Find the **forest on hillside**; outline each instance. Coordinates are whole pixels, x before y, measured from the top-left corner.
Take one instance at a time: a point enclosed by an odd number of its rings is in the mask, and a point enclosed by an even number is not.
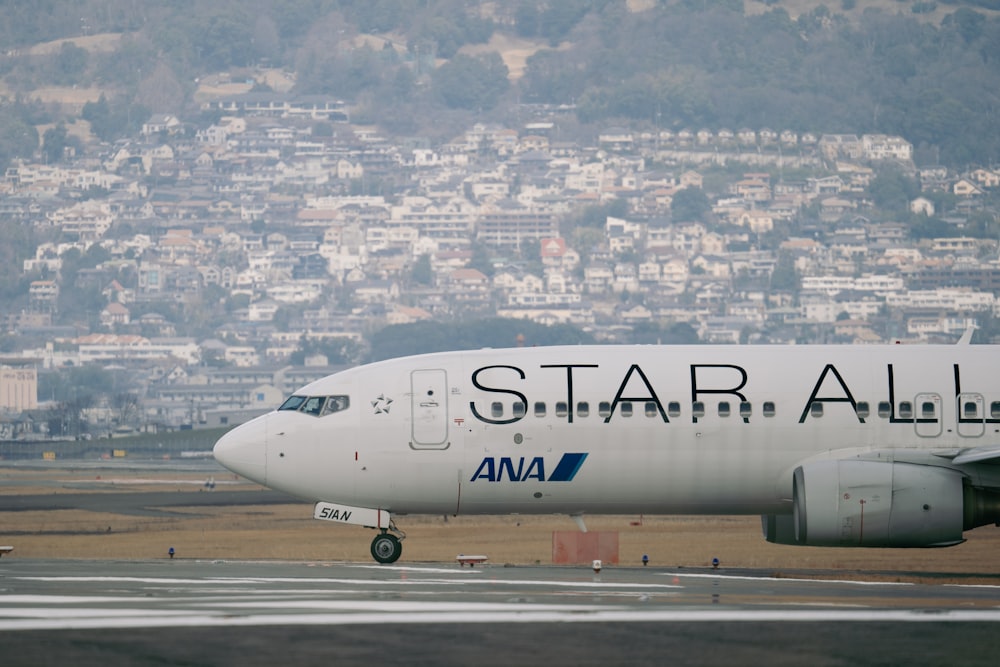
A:
[[[59,119],[30,102],[32,89],[44,86],[98,86],[112,91],[102,109],[91,108],[100,138],[110,140],[128,133],[144,112],[193,113],[196,80],[210,74],[264,66],[295,72],[295,93],[330,95],[352,102],[356,121],[378,124],[392,134],[436,136],[464,121],[509,119],[518,104],[567,105],[586,126],[622,124],[650,128],[741,128],[901,135],[916,146],[918,159],[955,166],[995,163],[1000,157],[1000,19],[994,11],[1000,0],[891,3],[895,10],[859,9],[853,0],[836,0],[793,19],[779,0],[768,0],[764,13],[747,14],[743,1],[661,0],[642,12],[630,12],[624,0],[519,0],[504,3],[467,0],[220,0],[208,3],[191,0],[39,0],[33,3],[0,1],[0,72],[9,112],[0,115],[0,159],[23,153],[34,141],[27,126]],[[463,46],[487,44],[498,33],[537,45],[521,78],[513,77],[497,52],[467,53]],[[113,50],[89,50],[70,42],[44,53],[33,53],[30,46],[52,40],[109,33],[123,34]],[[946,8],[940,22],[924,21],[925,13]]]

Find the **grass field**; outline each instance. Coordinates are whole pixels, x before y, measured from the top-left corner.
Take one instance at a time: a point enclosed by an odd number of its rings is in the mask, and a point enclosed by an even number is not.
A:
[[[355,526],[341,526],[313,520],[310,504],[256,506],[218,506],[182,508],[164,516],[140,516],[72,510],[6,512],[0,518],[0,544],[16,547],[8,558],[141,559],[167,558],[168,549],[174,547],[177,558],[312,560],[372,562],[368,548],[374,532]],[[972,572],[994,582],[1000,575],[1000,531],[990,526],[967,532],[967,543],[947,549],[870,549],[816,548],[773,545],[762,540],[758,517],[590,516],[585,518],[590,531],[618,531],[620,566],[638,566],[645,553],[653,565],[671,567],[706,567],[717,557],[724,567],[761,568],[779,573],[801,569],[832,570],[844,576],[899,580],[941,579],[940,574],[955,574],[955,580],[968,581]],[[576,531],[574,522],[562,515],[457,517],[415,515],[397,517],[397,523],[406,534],[402,562],[453,562],[458,553],[485,553],[493,564],[547,564],[552,562],[552,531]],[[206,475],[117,471],[25,470],[0,468],[0,494],[119,493],[126,491],[193,491],[201,488]],[[261,488],[249,483],[220,477],[214,493]]]

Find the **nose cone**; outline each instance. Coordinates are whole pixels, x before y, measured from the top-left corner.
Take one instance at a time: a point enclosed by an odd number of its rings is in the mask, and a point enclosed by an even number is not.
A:
[[[258,483],[266,484],[266,427],[267,421],[266,417],[259,417],[228,432],[221,437],[214,446],[213,453],[215,459],[228,469]]]

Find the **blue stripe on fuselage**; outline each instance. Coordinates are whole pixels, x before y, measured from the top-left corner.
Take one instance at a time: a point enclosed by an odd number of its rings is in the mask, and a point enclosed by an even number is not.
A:
[[[566,453],[562,457],[547,481],[572,481],[588,455],[587,453]]]

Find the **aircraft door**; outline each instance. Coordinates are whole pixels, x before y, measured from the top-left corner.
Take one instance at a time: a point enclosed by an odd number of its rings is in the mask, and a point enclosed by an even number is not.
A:
[[[958,434],[963,437],[981,437],[985,432],[985,400],[982,395],[973,393],[962,393],[957,397],[958,423]]]
[[[448,407],[447,374],[443,368],[411,371],[411,409],[412,425],[410,446],[414,449],[447,449],[450,444],[448,438]]]
[[[942,417],[942,399],[940,395],[935,393],[920,393],[915,398],[914,409],[915,426],[917,435],[923,437],[938,437],[943,431]]]

